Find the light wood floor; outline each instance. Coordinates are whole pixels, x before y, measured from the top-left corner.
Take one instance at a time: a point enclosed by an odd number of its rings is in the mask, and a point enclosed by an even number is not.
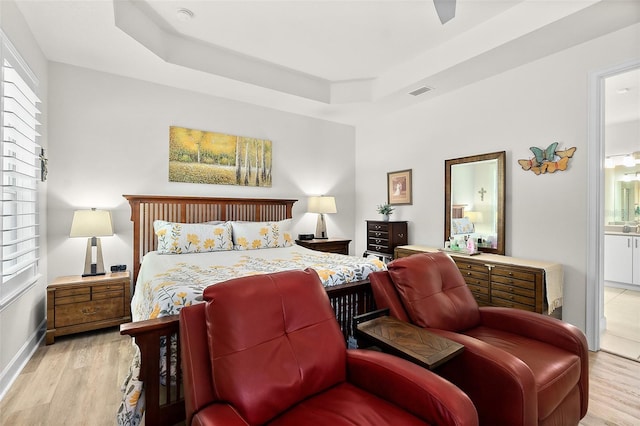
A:
[[[128,365],[133,355],[130,338],[120,336],[116,328],[58,338],[53,346],[41,346],[0,403],[0,425],[27,426],[114,425],[121,394],[120,387],[128,370]],[[640,363],[604,352],[590,353],[590,401],[589,412],[580,424],[584,426],[606,425],[611,426],[640,426]]]
[[[120,390],[134,353],[130,336],[120,336],[118,327],[68,336],[58,337],[53,345],[39,347],[33,356],[0,403],[0,425],[31,426],[41,425],[54,426],[88,425],[96,426],[116,424],[115,418],[122,394]]]

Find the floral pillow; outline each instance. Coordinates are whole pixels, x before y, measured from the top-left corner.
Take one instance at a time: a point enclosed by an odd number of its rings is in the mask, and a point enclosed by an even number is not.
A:
[[[233,241],[235,250],[250,250],[266,248],[288,247],[292,245],[292,238],[289,230],[291,219],[275,222],[231,222],[233,230]]]
[[[472,222],[466,217],[462,218],[456,218],[451,220],[452,234],[456,235],[461,234],[468,234],[474,232],[474,226]]]
[[[176,254],[206,252],[233,250],[232,229],[230,222],[224,222],[219,224],[197,223],[193,224],[169,222],[157,220],[154,223],[154,230],[158,240],[158,246],[157,251],[161,254]]]

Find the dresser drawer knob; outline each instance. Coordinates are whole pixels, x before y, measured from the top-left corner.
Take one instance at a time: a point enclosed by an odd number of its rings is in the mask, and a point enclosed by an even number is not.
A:
[[[400,233],[399,232],[398,237],[403,238],[404,237],[404,233]]]

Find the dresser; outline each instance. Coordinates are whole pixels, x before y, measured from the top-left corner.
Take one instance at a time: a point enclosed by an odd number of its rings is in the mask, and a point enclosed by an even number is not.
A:
[[[56,278],[47,288],[47,320],[46,345],[53,344],[55,337],[80,332],[108,327],[131,321],[130,306],[130,276],[129,271],[124,272],[108,273],[104,275],[83,277],[79,276],[66,276]]]
[[[492,254],[482,254],[471,256],[449,252],[462,274],[469,288],[480,306],[498,306],[516,308],[559,317],[561,313],[560,309],[555,312],[562,304],[563,276],[562,265],[556,263],[535,261]],[[395,252],[395,258],[405,257],[413,254],[425,252],[438,252],[437,248],[413,245],[396,247]]]
[[[364,255],[374,255],[386,260],[391,260],[394,256],[394,250],[397,246],[406,245],[408,241],[407,225],[407,221],[371,221],[366,221],[367,231],[367,248]]]

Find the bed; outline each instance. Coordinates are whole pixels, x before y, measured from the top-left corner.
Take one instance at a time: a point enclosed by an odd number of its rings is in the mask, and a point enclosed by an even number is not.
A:
[[[292,217],[292,207],[296,200],[124,195],[130,204],[133,227],[133,275],[132,322],[121,325],[121,334],[134,338],[137,351],[129,376],[123,388],[124,396],[118,415],[119,424],[139,424],[143,406],[146,424],[169,425],[184,421],[184,403],[181,385],[180,358],[178,331],[178,313],[181,306],[199,302],[202,289],[208,285],[245,274],[274,272],[278,270],[312,267],[318,271],[328,294],[345,339],[349,342],[353,335],[353,316],[375,309],[367,274],[385,267],[378,259],[368,259],[312,251],[283,241],[272,248],[251,250],[250,244],[236,238],[243,230],[251,230],[252,226],[268,222],[272,224],[284,223]],[[165,243],[160,220],[168,224],[169,233],[178,224],[195,227],[205,224],[216,229],[216,236],[225,235],[227,226],[235,225],[234,248],[241,248],[244,242],[246,250],[213,249],[211,253],[188,253]],[[186,244],[197,243],[202,245],[203,241],[188,240]],[[228,247],[226,240],[219,247]],[[274,226],[275,238],[280,236]],[[171,255],[176,248],[178,256]]]

